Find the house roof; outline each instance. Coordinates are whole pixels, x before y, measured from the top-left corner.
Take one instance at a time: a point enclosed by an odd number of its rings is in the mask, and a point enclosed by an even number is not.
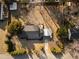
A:
[[[21,38],[25,39],[23,38],[32,39],[41,39],[42,35],[38,35],[40,34],[39,29],[39,27],[35,25],[25,25],[23,30],[20,35],[20,39]]]
[[[27,31],[39,31],[39,27],[35,25],[28,25],[24,26],[24,29],[22,30]]]
[[[17,3],[16,2],[12,2],[14,3],[10,5],[10,10],[17,10]]]
[[[71,39],[79,39],[79,28],[72,28],[71,31]]]

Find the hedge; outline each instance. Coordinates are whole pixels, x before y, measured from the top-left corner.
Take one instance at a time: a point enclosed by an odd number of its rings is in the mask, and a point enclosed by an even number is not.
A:
[[[12,56],[21,55],[27,54],[27,51],[25,50],[19,50],[11,52],[10,53]]]

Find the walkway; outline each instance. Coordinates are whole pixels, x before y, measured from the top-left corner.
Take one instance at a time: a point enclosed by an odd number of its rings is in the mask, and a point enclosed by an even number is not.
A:
[[[44,48],[46,56],[47,56],[47,59],[56,59],[56,58],[50,50],[48,44],[48,40],[45,40],[45,48]]]

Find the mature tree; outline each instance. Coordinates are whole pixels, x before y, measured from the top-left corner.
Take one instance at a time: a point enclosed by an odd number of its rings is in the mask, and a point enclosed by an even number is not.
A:
[[[8,32],[11,34],[18,34],[22,29],[22,25],[20,21],[13,21],[9,24],[8,28]]]

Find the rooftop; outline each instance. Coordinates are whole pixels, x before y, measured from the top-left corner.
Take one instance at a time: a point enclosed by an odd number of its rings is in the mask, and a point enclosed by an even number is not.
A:
[[[24,29],[22,30],[27,31],[39,31],[39,27],[35,25],[28,25],[24,26]]]
[[[71,31],[71,39],[79,39],[79,28],[72,28]]]

